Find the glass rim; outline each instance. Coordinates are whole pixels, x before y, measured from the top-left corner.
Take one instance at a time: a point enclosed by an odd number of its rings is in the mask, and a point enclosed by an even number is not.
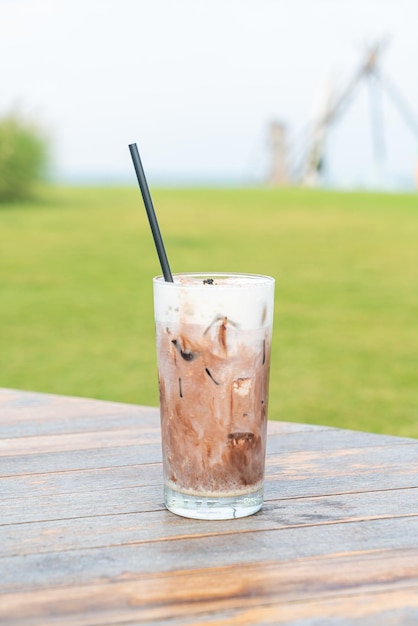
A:
[[[202,279],[202,282],[190,283],[172,282],[166,281],[163,275],[153,276],[153,284],[163,284],[170,288],[181,288],[194,289],[203,288],[207,289],[207,285],[203,284],[203,279],[229,278],[245,278],[250,280],[247,282],[235,282],[216,284],[211,286],[218,288],[231,288],[256,287],[260,287],[275,283],[275,278],[268,275],[239,272],[180,272],[172,274],[173,279],[184,277],[194,277],[197,279]]]

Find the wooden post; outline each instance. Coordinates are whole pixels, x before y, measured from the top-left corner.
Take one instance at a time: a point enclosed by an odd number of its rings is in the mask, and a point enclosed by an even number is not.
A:
[[[276,121],[270,122],[269,133],[270,167],[268,177],[268,182],[270,186],[285,186],[289,184],[289,179],[287,157],[286,130],[284,125]]]

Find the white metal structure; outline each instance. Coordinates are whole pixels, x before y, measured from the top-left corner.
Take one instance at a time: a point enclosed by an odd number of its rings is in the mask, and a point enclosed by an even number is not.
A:
[[[384,155],[383,126],[381,121],[379,93],[376,87],[380,86],[390,98],[407,125],[418,139],[418,121],[390,80],[383,73],[379,64],[381,55],[386,46],[386,42],[379,42],[368,49],[360,66],[346,86],[340,93],[331,92],[326,99],[322,111],[314,124],[308,141],[308,145],[301,163],[294,177],[302,184],[308,186],[317,186],[321,179],[321,173],[323,168],[326,138],[332,125],[342,114],[353,97],[360,83],[365,79],[369,81],[371,100],[371,117],[374,153],[377,162],[382,162]]]

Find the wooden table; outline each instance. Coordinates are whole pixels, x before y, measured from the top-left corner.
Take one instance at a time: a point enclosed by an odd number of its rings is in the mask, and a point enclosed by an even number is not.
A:
[[[169,624],[173,626],[195,624],[226,625],[291,624],[301,626],[418,624],[418,441],[317,426],[270,422],[265,503],[261,512],[249,518],[218,522],[188,520],[169,513],[162,504],[162,476],[158,409],[145,407],[8,390],[0,390],[0,623],[30,625]]]

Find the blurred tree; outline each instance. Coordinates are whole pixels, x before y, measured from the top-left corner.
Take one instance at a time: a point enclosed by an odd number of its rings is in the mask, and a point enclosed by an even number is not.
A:
[[[47,156],[47,141],[41,134],[40,130],[32,123],[15,114],[10,114],[0,120],[0,202],[24,199],[30,197],[37,182],[41,180],[46,168]]]

